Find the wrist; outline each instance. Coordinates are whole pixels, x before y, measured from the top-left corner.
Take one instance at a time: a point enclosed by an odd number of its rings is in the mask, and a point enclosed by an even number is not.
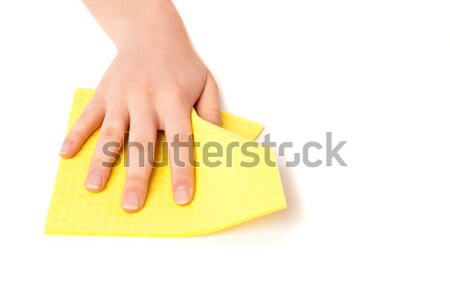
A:
[[[181,19],[176,9],[170,0],[150,0],[145,7],[136,8],[138,11],[130,12],[120,22],[120,26],[115,27],[118,29],[112,38],[116,46],[119,51],[128,51],[136,47],[143,48],[154,46],[175,43],[177,38],[183,40],[183,35],[187,36]]]

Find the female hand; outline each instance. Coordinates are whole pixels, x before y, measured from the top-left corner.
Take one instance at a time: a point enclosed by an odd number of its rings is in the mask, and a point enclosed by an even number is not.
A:
[[[155,151],[148,146],[155,145],[158,130],[164,130],[167,137],[174,199],[178,205],[189,204],[194,194],[194,170],[189,161],[189,148],[180,147],[178,153],[180,163],[176,164],[174,149],[171,144],[178,134],[180,142],[189,142],[189,137],[192,132],[190,120],[190,116],[193,106],[201,118],[215,124],[220,125],[219,93],[217,85],[208,69],[194,51],[180,17],[171,2],[167,0],[99,1],[85,0],[86,4],[101,25],[117,45],[117,54],[98,86],[94,96],[66,138],[60,152],[61,156],[68,158],[76,154],[92,132],[101,126],[98,142],[88,171],[85,185],[89,191],[98,192],[104,188],[112,168],[101,165],[112,160],[103,150],[105,144],[113,142],[123,145],[125,133],[129,131],[129,142],[139,142],[144,148],[144,158]],[[139,162],[139,148],[130,146],[129,159],[122,199],[122,206],[125,211],[134,212],[142,208],[147,194],[149,180],[152,169],[151,165],[147,160]]]

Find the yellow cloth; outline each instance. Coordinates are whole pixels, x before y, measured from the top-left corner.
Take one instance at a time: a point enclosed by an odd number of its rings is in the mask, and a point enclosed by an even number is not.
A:
[[[201,165],[196,170],[196,179],[195,196],[192,203],[186,206],[179,206],[174,203],[171,188],[169,167],[154,168],[149,185],[149,192],[143,209],[136,213],[126,213],[121,208],[121,196],[124,183],[126,170],[122,162],[119,166],[114,168],[104,191],[97,193],[88,192],[84,186],[85,177],[98,137],[98,131],[92,135],[77,155],[70,159],[61,159],[55,186],[48,214],[45,232],[51,234],[175,237],[182,237],[199,235],[221,230],[271,212],[287,208],[278,169],[264,164],[264,147],[259,144],[257,148],[248,148],[259,155],[260,161],[255,167],[242,167],[239,162],[253,160],[243,156],[239,148],[234,148],[232,154],[232,167],[226,167],[226,157],[218,158],[223,163],[218,167],[207,167],[202,162],[202,146],[209,141],[219,142],[225,150],[227,145],[235,141],[242,143],[255,139],[260,133],[263,127],[258,124],[227,113],[222,114],[223,128],[210,124],[192,112],[192,124],[195,140],[202,145],[194,151],[196,159]],[[77,89],[74,100],[70,117],[69,128],[75,123],[85,106],[93,96],[94,89]],[[270,151],[271,160],[275,161],[274,154]]]

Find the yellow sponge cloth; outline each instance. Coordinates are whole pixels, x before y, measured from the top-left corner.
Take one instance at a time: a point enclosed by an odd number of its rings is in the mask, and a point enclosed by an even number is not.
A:
[[[195,148],[195,158],[200,164],[195,170],[196,183],[194,201],[186,206],[179,206],[174,202],[171,189],[170,168],[166,166],[153,169],[146,201],[142,210],[136,213],[126,213],[121,208],[121,195],[124,184],[126,168],[123,163],[113,169],[107,185],[101,193],[91,193],[85,189],[84,184],[86,174],[98,137],[98,132],[93,134],[75,157],[68,159],[61,159],[55,186],[47,218],[45,232],[49,234],[65,234],[88,235],[175,237],[183,237],[199,235],[221,230],[271,212],[287,208],[278,169],[266,163],[267,159],[275,161],[274,155],[270,150],[255,142],[247,150],[257,155],[246,156],[240,147],[243,143],[250,142],[258,136],[262,129],[261,125],[226,113],[222,114],[223,129],[205,121],[192,112],[192,126],[195,141],[201,145]],[[77,89],[69,122],[69,129],[73,125],[95,92],[91,89]],[[216,142],[223,146],[225,156],[209,160],[222,162],[217,168],[203,164],[203,145],[208,142]],[[239,143],[239,147],[234,147],[227,153],[227,145]],[[252,167],[242,166],[243,162],[257,162]],[[161,146],[156,153],[168,150]],[[161,133],[158,138],[163,138]]]

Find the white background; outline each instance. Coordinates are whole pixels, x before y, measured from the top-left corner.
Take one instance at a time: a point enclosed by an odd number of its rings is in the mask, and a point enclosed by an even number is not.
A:
[[[65,132],[75,87],[95,87],[115,53],[114,47],[79,1],[2,1],[0,5],[0,126],[1,130],[0,299],[251,299],[450,299],[450,293],[449,113],[450,51],[450,5],[449,1],[413,0],[344,1],[178,0],[176,4],[185,21],[195,46],[220,83],[225,110],[263,123],[276,141],[293,141],[297,151],[308,141],[324,142],[326,131],[332,131],[335,139],[348,141],[341,153],[350,167],[281,168],[289,209],[222,232],[199,238],[179,239],[44,236],[43,229],[59,160],[57,153]]]

